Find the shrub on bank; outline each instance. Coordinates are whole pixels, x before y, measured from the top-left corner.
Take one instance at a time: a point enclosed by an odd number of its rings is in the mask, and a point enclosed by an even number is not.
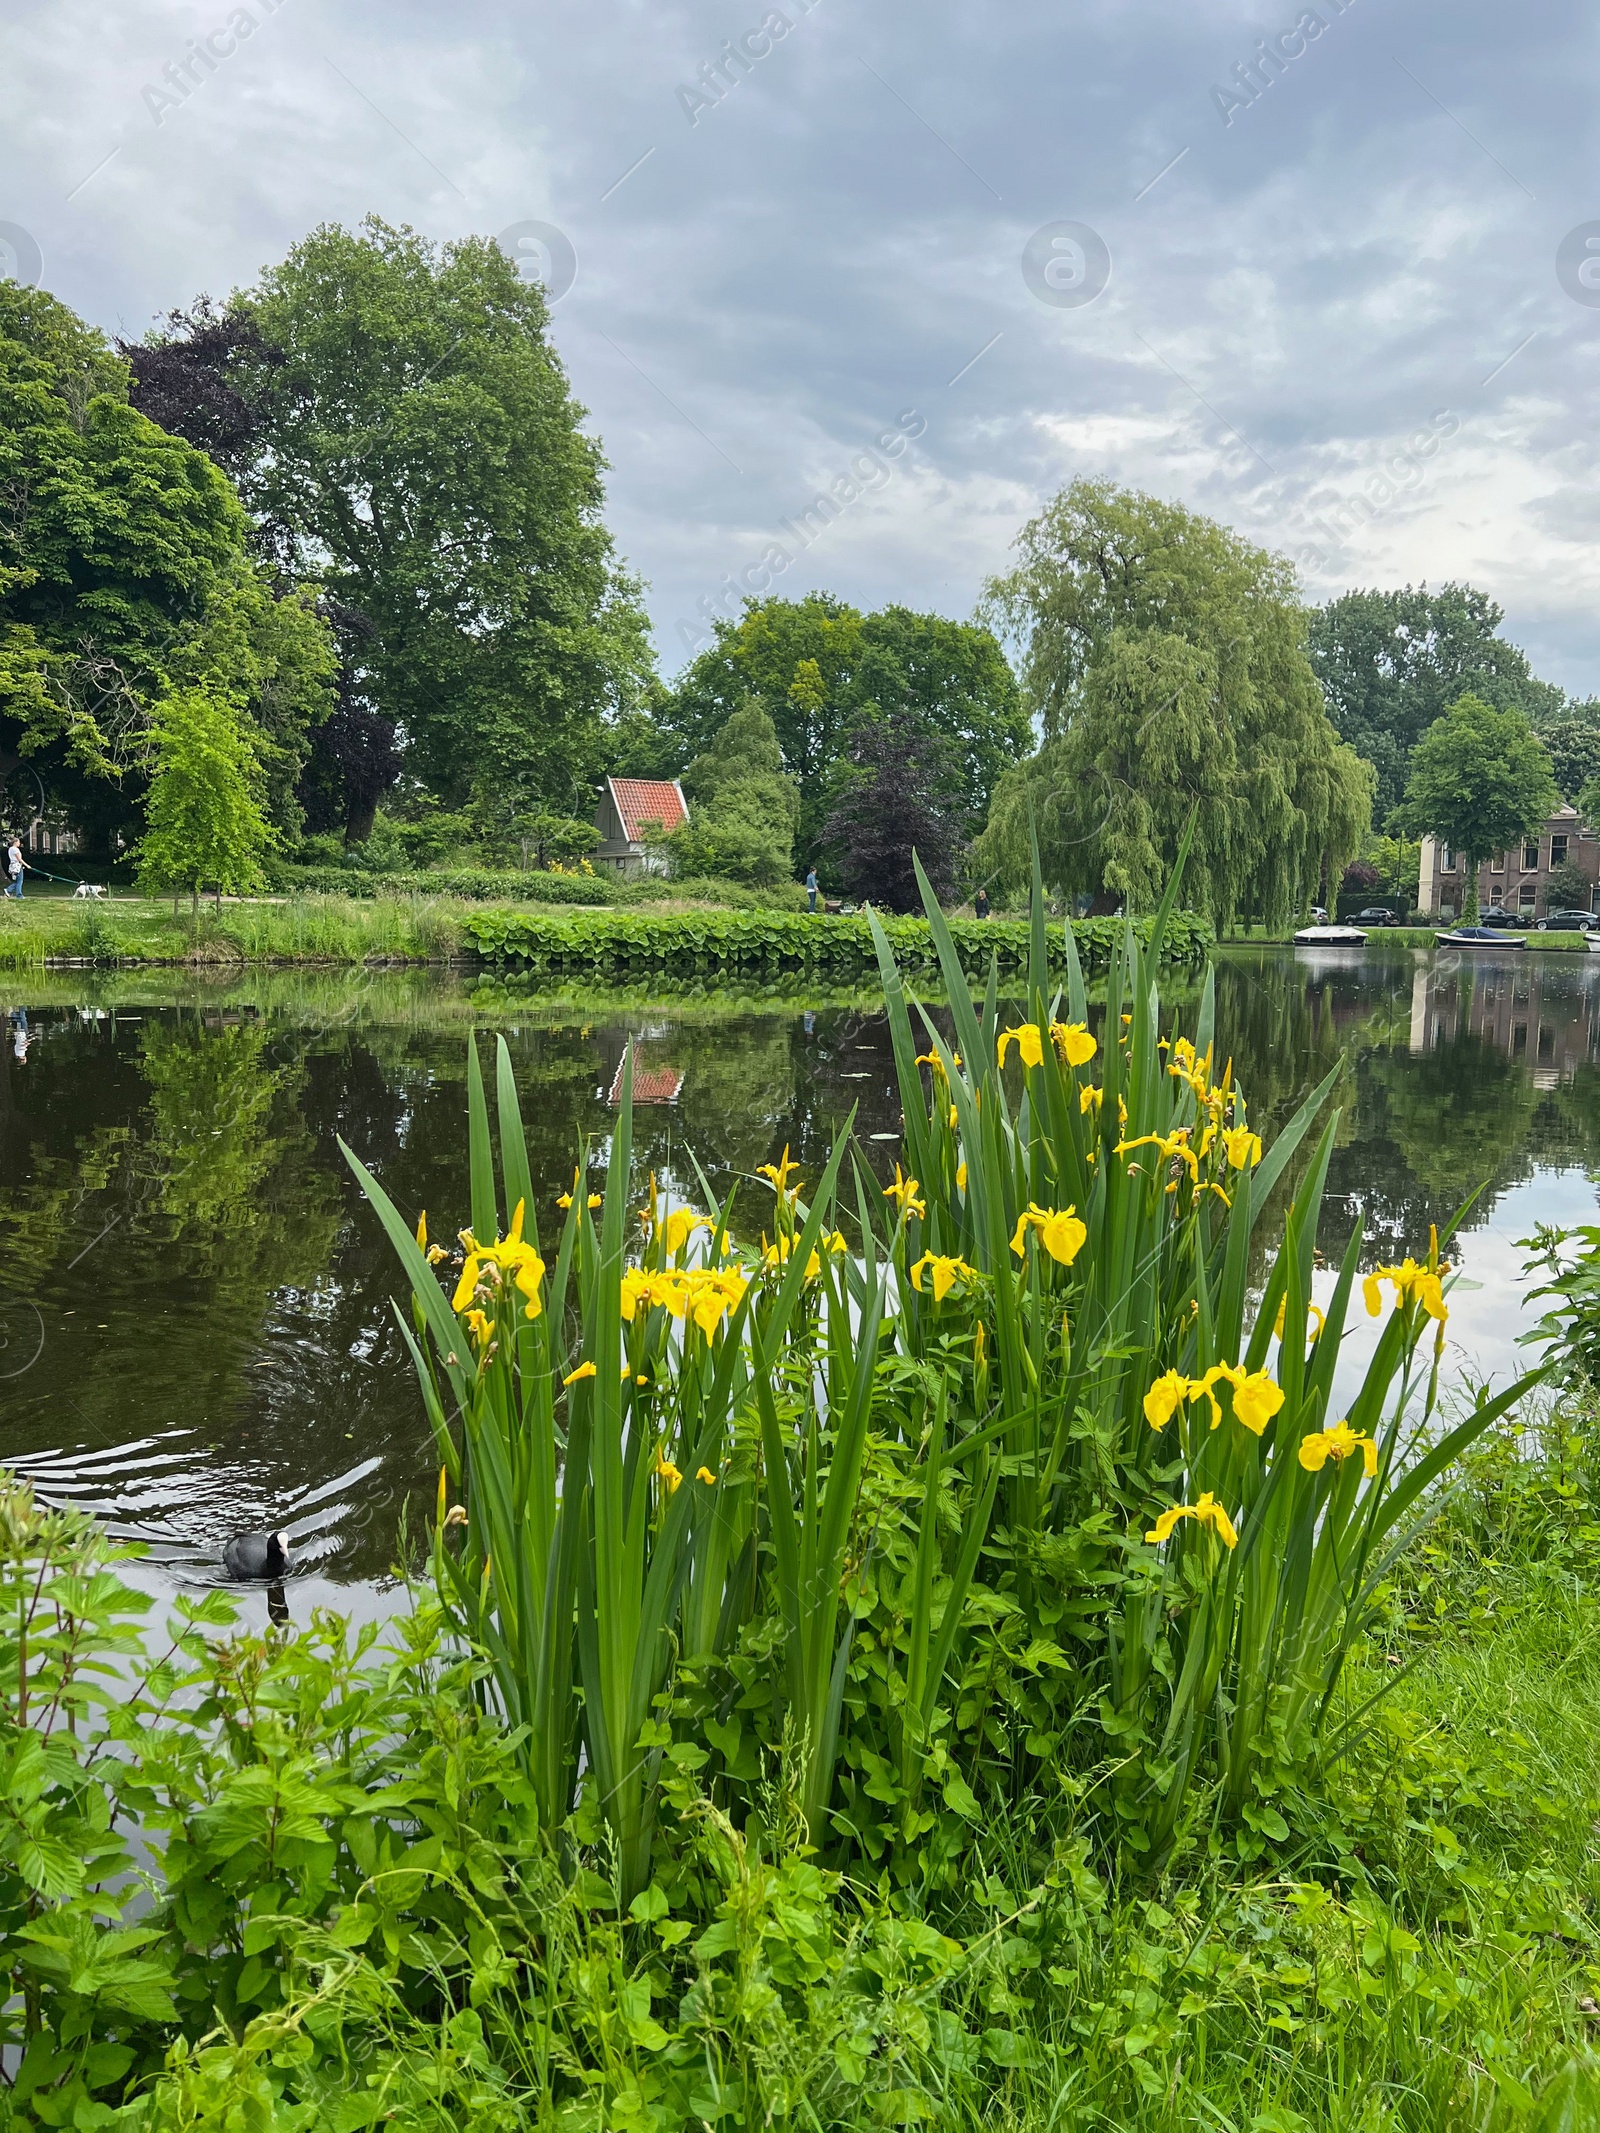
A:
[[[711,970],[815,973],[832,978],[875,976],[878,968],[870,923],[865,917],[699,913],[657,917],[622,914],[556,916],[496,909],[467,915],[464,928],[485,960],[559,973],[653,970],[682,974]],[[982,976],[993,958],[1002,979],[1018,980],[1028,968],[1030,930],[1026,922],[950,921],[947,932],[964,971]],[[907,973],[938,974],[938,950],[927,920],[890,917],[881,922],[897,961]],[[1125,921],[1107,918],[1073,922],[1072,933],[1079,962],[1088,971],[1105,970],[1125,936]],[[1173,914],[1163,952],[1172,963],[1204,963],[1213,939],[1208,922],[1192,914]],[[1066,969],[1065,931],[1059,922],[1049,929],[1052,959]],[[1135,923],[1135,937],[1148,937],[1150,920]]]
[[[271,887],[280,893],[340,896],[369,900],[382,897],[451,896],[474,901],[507,899],[557,904],[603,906],[616,900],[616,884],[607,875],[528,870],[496,871],[464,868],[401,872],[367,872],[351,868],[279,864],[270,870]]]

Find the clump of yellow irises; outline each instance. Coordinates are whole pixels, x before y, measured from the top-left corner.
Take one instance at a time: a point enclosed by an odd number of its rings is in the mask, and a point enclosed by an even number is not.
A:
[[[1212,1366],[1200,1377],[1192,1378],[1175,1369],[1169,1370],[1150,1387],[1143,1399],[1143,1412],[1152,1430],[1166,1427],[1182,1406],[1206,1399],[1210,1402],[1212,1430],[1219,1427],[1224,1415],[1215,1388],[1224,1383],[1231,1389],[1234,1418],[1258,1437],[1284,1405],[1284,1393],[1267,1371],[1246,1371],[1242,1367],[1224,1362]]]

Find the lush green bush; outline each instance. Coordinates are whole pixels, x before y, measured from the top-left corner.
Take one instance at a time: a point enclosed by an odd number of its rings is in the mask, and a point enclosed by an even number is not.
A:
[[[385,896],[451,896],[480,901],[506,899],[577,905],[605,905],[615,900],[615,883],[606,875],[526,870],[441,869],[409,872],[371,872],[334,866],[302,866],[280,863],[270,870],[271,887],[281,893],[334,895],[368,899]]]
[[[874,975],[879,967],[867,917],[693,914],[655,917],[610,913],[602,917],[561,917],[496,910],[468,916],[466,928],[486,961],[519,963],[553,972],[649,969],[680,973],[713,969],[752,972],[812,971],[833,978]],[[1030,930],[1026,922],[949,921],[949,935],[965,971],[984,975],[992,956],[1003,979],[1019,979],[1028,968]],[[926,920],[890,918],[883,923],[895,956],[905,971],[937,975],[938,948]],[[1079,960],[1086,970],[1105,970],[1124,937],[1123,920],[1092,919],[1074,922],[1072,932]],[[1176,962],[1203,963],[1213,937],[1205,921],[1180,912],[1173,917],[1164,946],[1165,957]],[[1050,951],[1056,967],[1066,970],[1064,928],[1052,928]],[[1148,919],[1134,929],[1149,933]]]
[[[807,907],[807,893],[799,883],[788,881],[757,889],[720,878],[694,876],[673,878],[656,875],[638,875],[625,878],[617,884],[617,903],[624,907],[678,901],[705,903],[732,910],[804,911]]]

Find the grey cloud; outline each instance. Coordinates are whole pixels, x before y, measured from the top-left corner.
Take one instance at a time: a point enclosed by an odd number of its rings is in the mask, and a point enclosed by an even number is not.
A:
[[[1355,492],[1441,407],[1459,415],[1461,434],[1317,585],[1445,575],[1464,556],[1556,678],[1585,692],[1600,685],[1600,632],[1582,583],[1600,554],[1589,407],[1600,315],[1562,292],[1554,260],[1567,231],[1600,215],[1593,151],[1596,65],[1588,16],[1569,0],[1510,17],[1487,1],[1315,4],[1330,26],[1225,127],[1210,90],[1301,9],[1129,4],[973,10],[943,0],[779,1],[792,26],[689,122],[679,91],[768,15],[758,0],[517,11],[469,0],[444,13],[403,0],[375,19],[346,0],[290,0],[157,131],[140,102],[142,84],[229,10],[138,0],[113,15],[64,0],[18,26],[0,99],[0,216],[38,241],[47,285],[108,327],[134,331],[168,305],[247,281],[315,221],[376,211],[439,235],[545,223],[566,234],[582,264],[555,317],[555,336],[610,457],[612,518],[631,561],[649,580],[665,666],[679,663],[678,620],[905,407],[926,417],[915,466],[826,529],[780,582],[966,612],[1024,514],[1079,472],[1182,498],[1293,554],[1309,514]],[[1110,285],[1082,310],[1041,306],[1023,279],[1023,247],[1044,223],[1086,222],[1110,248]]]

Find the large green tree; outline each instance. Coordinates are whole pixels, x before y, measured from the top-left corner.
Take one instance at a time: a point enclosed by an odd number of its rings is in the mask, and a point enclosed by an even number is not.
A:
[[[1560,690],[1535,678],[1524,653],[1499,634],[1504,612],[1485,594],[1462,583],[1448,582],[1432,591],[1425,585],[1391,590],[1353,590],[1312,612],[1309,653],[1324,691],[1329,714],[1340,734],[1379,773],[1375,813],[1384,824],[1405,793],[1411,753],[1424,731],[1462,694],[1470,692],[1497,706],[1520,708],[1537,722],[1560,714],[1565,701]]]
[[[1584,787],[1600,777],[1600,700],[1569,701],[1552,717],[1535,719],[1535,731],[1550,756],[1555,779],[1563,800],[1575,806]]]
[[[748,696],[758,695],[773,719],[786,769],[800,785],[802,843],[810,848],[842,795],[841,766],[848,766],[862,725],[891,723],[903,731],[914,727],[938,744],[929,757],[940,765],[940,801],[967,827],[981,819],[996,781],[1027,749],[1030,731],[1012,671],[989,629],[893,606],[867,615],[823,592],[792,601],[776,598],[748,602],[740,619],[715,624],[715,643],[687,667],[671,700],[657,713],[662,727],[676,735],[684,757],[698,753]]]
[[[293,827],[293,788],[311,730],[331,704],[332,644],[309,596],[283,599],[248,550],[248,522],[227,480],[202,453],[167,433],[128,405],[128,367],[66,307],[44,292],[0,283],[0,490],[8,505],[0,519],[0,763],[23,761],[50,803],[65,811],[97,846],[138,830],[151,705],[170,689],[203,683],[222,691],[254,730],[282,821]]]
[[[1047,876],[1057,887],[1141,908],[1159,893],[1191,816],[1196,823],[1185,897],[1224,922],[1240,912],[1280,924],[1338,879],[1370,822],[1371,772],[1337,740],[1305,651],[1306,622],[1289,565],[1207,519],[1138,492],[1080,481],[1059,495],[1019,536],[1017,567],[988,585],[983,610],[1010,637],[1021,661],[1025,703],[1045,735],[1040,753],[1001,781],[977,855],[979,872],[1013,887],[1025,882],[1034,826]]]
[[[799,816],[799,796],[795,781],[786,774],[773,721],[758,699],[752,698],[726,722],[709,749],[686,768],[681,781],[692,812],[690,822],[669,841],[674,868],[681,875],[717,876],[758,886],[771,886],[793,876],[793,839]]]
[[[1468,692],[1426,730],[1414,750],[1400,819],[1413,833],[1434,835],[1465,859],[1467,884],[1464,917],[1470,922],[1477,917],[1477,871],[1488,857],[1536,830],[1560,802],[1548,755],[1521,710],[1497,708]]]
[[[239,485],[295,577],[320,581],[362,621],[345,639],[369,699],[399,722],[408,772],[453,807],[488,787],[568,813],[586,811],[608,717],[635,700],[651,670],[637,583],[620,567],[603,519],[602,457],[548,338],[546,299],[494,242],[473,237],[441,246],[370,217],[356,233],[331,225],[315,230],[230,307],[255,329],[232,337],[229,372],[255,417]]]
[[[147,802],[147,829],[137,848],[142,886],[175,891],[187,887],[196,906],[201,888],[209,885],[217,894],[246,892],[261,885],[261,860],[277,841],[263,805],[265,783],[255,745],[233,705],[222,695],[201,687],[175,691],[154,708],[149,730],[152,771]]]

